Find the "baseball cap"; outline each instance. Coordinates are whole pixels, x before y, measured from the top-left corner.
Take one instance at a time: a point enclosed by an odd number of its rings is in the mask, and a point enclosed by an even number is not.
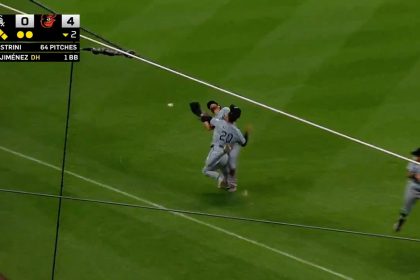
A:
[[[241,114],[241,109],[238,107],[232,104],[231,104],[229,108],[230,108],[229,117],[229,119],[233,122],[240,118]]]
[[[211,105],[215,104],[218,105],[219,105],[216,101],[212,100],[208,102],[207,103],[207,108],[210,109]]]
[[[411,152],[412,155],[416,156],[420,156],[420,148],[415,149],[417,150]]]

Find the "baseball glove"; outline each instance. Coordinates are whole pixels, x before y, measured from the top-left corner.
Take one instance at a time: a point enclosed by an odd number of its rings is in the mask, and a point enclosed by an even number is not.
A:
[[[188,105],[190,105],[190,108],[193,114],[199,117],[201,117],[202,113],[202,111],[199,103],[197,102],[192,102]]]

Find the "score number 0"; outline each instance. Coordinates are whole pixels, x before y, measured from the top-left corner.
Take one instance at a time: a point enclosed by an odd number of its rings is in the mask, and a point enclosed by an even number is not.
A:
[[[16,15],[15,26],[17,28],[34,28],[34,24],[35,20],[34,19],[34,15]]]

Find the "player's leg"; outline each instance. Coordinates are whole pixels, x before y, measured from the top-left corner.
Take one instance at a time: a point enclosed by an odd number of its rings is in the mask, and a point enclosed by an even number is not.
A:
[[[223,150],[221,150],[217,148],[211,148],[211,149],[206,159],[206,162],[202,172],[205,175],[216,180],[219,180],[223,175],[216,171],[217,165],[223,155]]]
[[[221,172],[222,176],[219,177],[218,182],[218,188],[226,188],[228,187],[227,180],[229,172],[228,163],[228,156],[229,155],[225,154],[220,158],[220,160],[218,163],[218,168]]]
[[[234,144],[229,154],[229,168],[228,185],[229,185],[236,188],[237,186],[236,169],[237,171],[237,162],[239,155],[239,154],[241,147],[239,144]]]
[[[394,231],[399,232],[405,222],[407,217],[410,213],[416,201],[416,200],[420,198],[420,191],[417,190],[410,185],[408,185],[406,189],[405,195],[404,198],[404,203],[402,208],[400,212],[400,216],[398,220],[394,225]]]
[[[236,170],[237,168],[237,162],[241,148],[243,148],[238,144],[234,144],[232,147],[231,151],[229,153],[229,168],[232,169]]]

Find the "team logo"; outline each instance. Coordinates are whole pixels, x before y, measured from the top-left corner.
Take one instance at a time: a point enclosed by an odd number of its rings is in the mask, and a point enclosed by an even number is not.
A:
[[[1,14],[0,16],[0,27],[5,27],[5,23],[3,18]]]
[[[56,15],[50,14],[48,15],[41,15],[41,26],[44,28],[49,28],[53,27],[54,23],[55,23],[56,19],[55,20]]]

